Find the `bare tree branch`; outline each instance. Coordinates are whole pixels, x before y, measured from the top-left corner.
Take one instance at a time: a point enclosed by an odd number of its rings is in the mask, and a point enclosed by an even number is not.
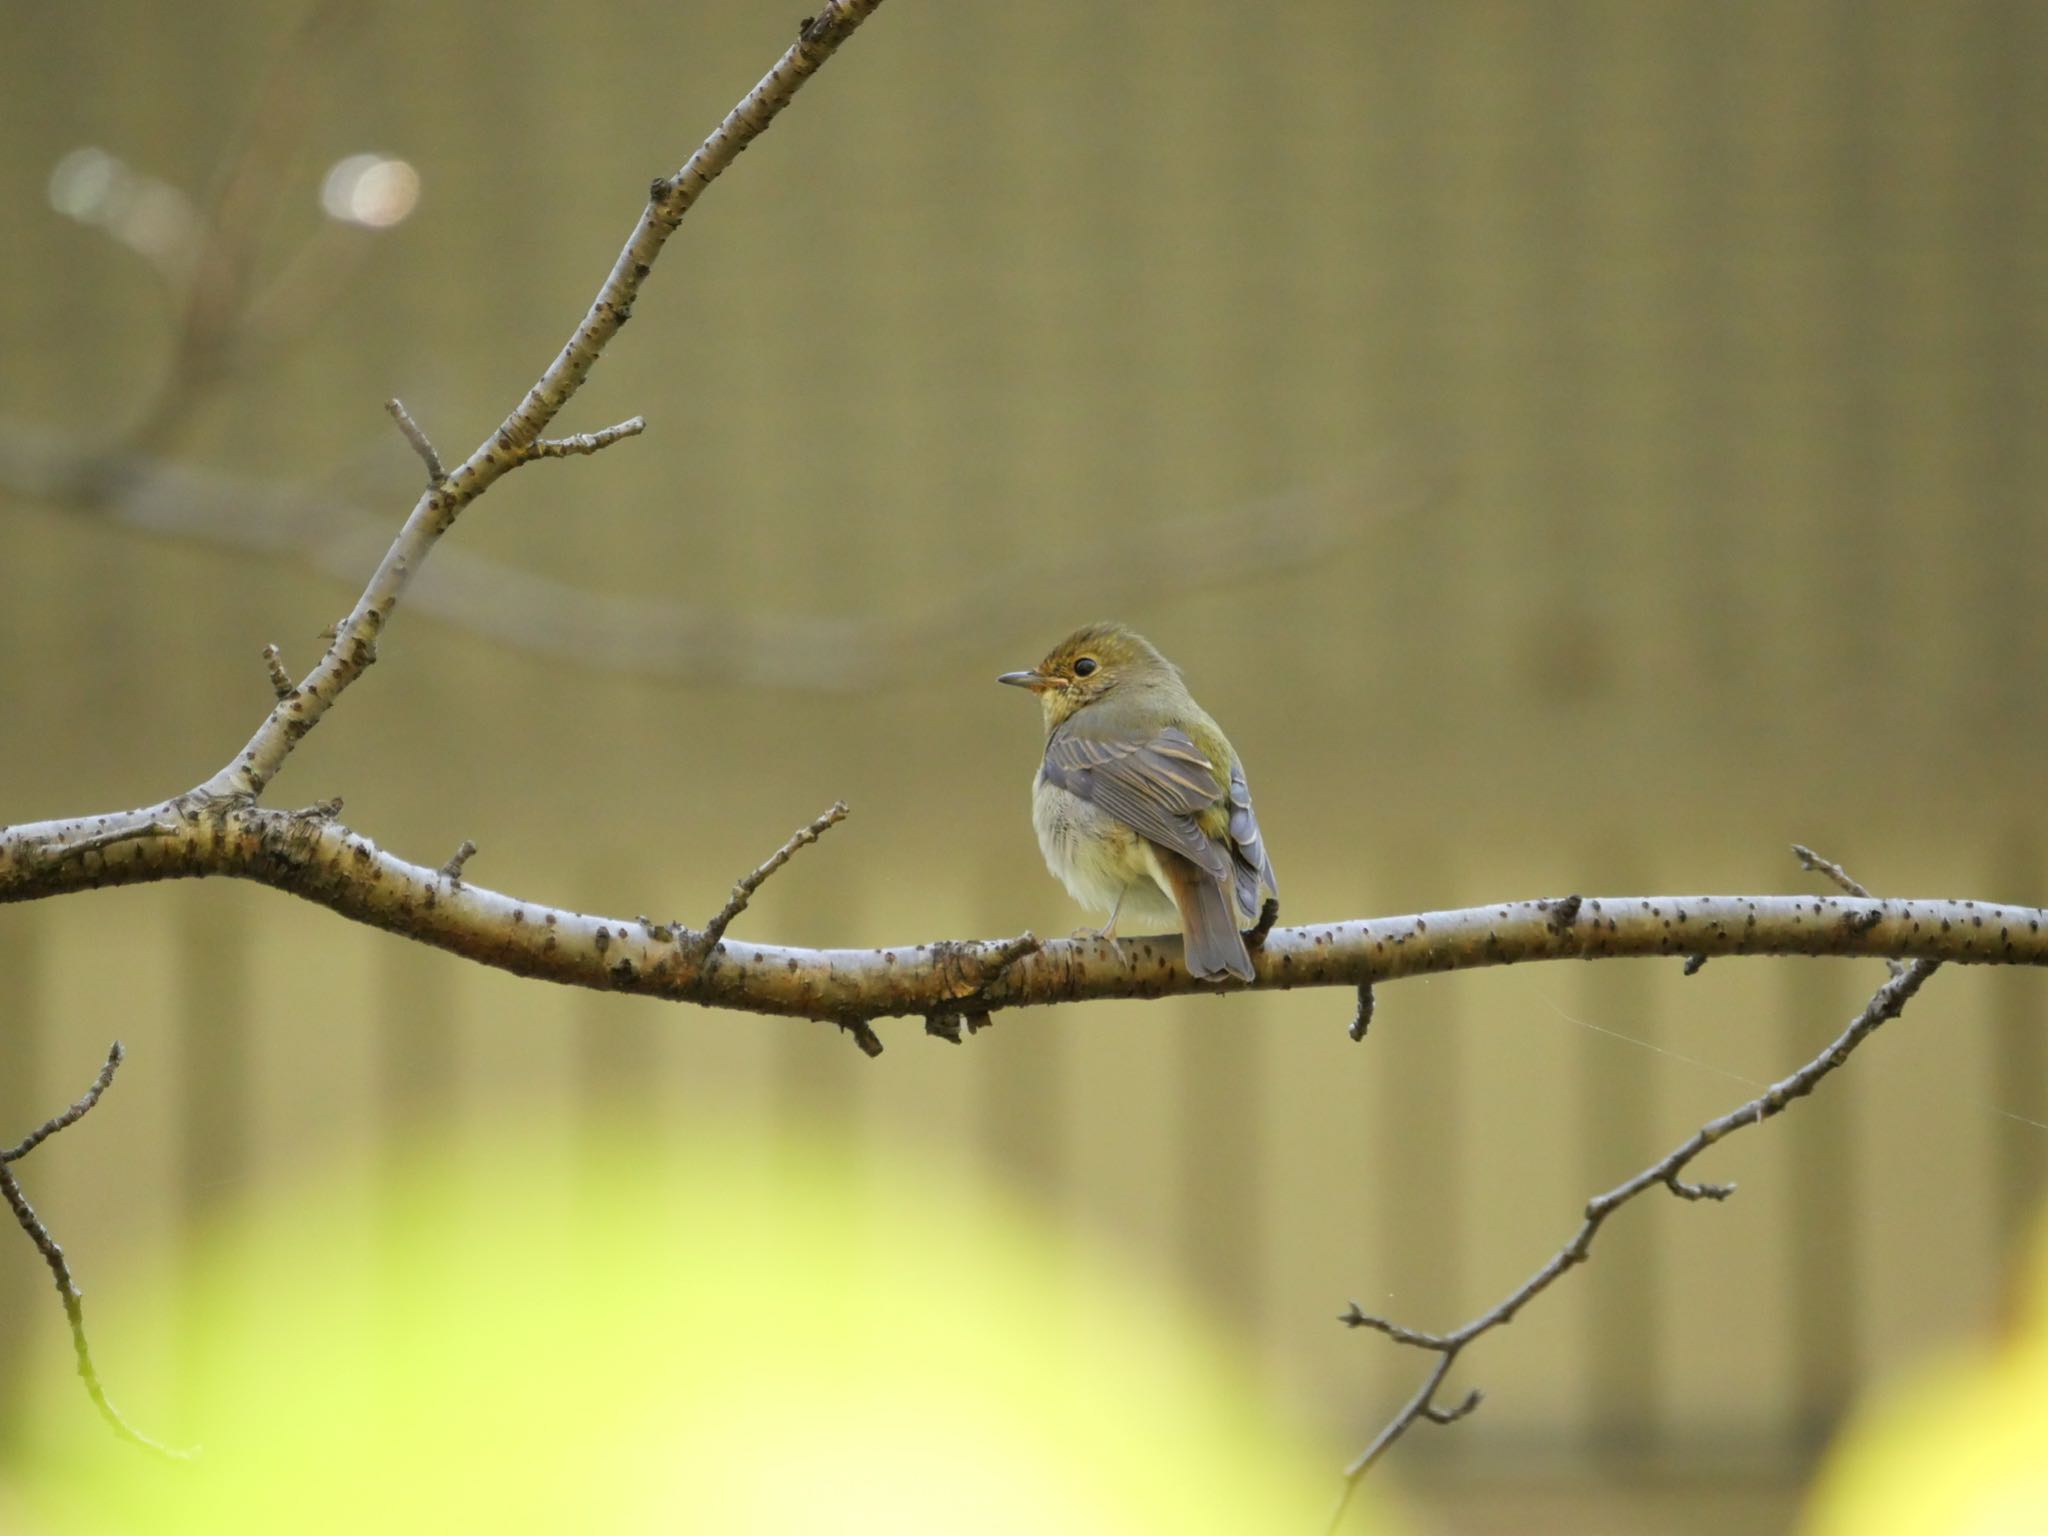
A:
[[[1438,1355],[1422,1384],[1345,1471],[1345,1486],[1329,1525],[1335,1532],[1358,1481],[1412,1425],[1421,1420],[1446,1424],[1474,1410],[1481,1399],[1476,1391],[1451,1410],[1436,1405],[1435,1396],[1461,1352],[1481,1336],[1512,1321],[1523,1308],[1573,1267],[1588,1261],[1593,1242],[1607,1219],[1636,1196],[1659,1186],[1686,1200],[1724,1200],[1734,1192],[1734,1184],[1692,1183],[1679,1176],[1696,1157],[1735,1131],[1765,1122],[1811,1092],[1883,1024],[1895,1019],[1938,967],[1938,960],[1918,959],[1878,989],[1869,1002],[1834,1041],[1799,1069],[1732,1111],[1704,1125],[1664,1157],[1586,1205],[1583,1223],[1566,1243],[1517,1288],[1485,1312],[1448,1333],[1427,1333],[1363,1311],[1354,1300],[1339,1319],[1349,1327],[1377,1331],[1401,1344]]]
[[[98,1075],[78,1101],[41,1125],[10,1149],[0,1150],[0,1194],[50,1270],[69,1325],[78,1373],[98,1413],[121,1438],[158,1454],[181,1459],[192,1454],[163,1445],[135,1429],[116,1408],[105,1391],[92,1356],[83,1318],[82,1294],[75,1283],[65,1253],[24,1193],[12,1167],[51,1137],[77,1123],[95,1107],[111,1083],[125,1056],[119,1041],[114,1042]]]
[[[1360,1039],[1372,1017],[1375,983],[1405,976],[1541,960],[1685,954],[1690,972],[1710,956],[1789,954],[1912,957],[1825,1053],[1589,1204],[1573,1239],[1495,1308],[1448,1334],[1429,1334],[1350,1308],[1342,1320],[1437,1356],[1424,1384],[1346,1472],[1346,1492],[1413,1422],[1450,1423],[1477,1409],[1479,1392],[1447,1406],[1436,1399],[1460,1353],[1585,1259],[1604,1220],[1652,1185],[1689,1200],[1726,1198],[1733,1186],[1686,1182],[1680,1173],[1723,1136],[1781,1113],[1901,1010],[1940,962],[2048,965],[2041,910],[1963,901],[1875,900],[1827,860],[1808,863],[1844,886],[1847,896],[1562,898],[1282,929],[1270,903],[1254,932],[1252,981],[1217,985],[1188,974],[1178,938],[1044,944],[1033,935],[869,950],[818,950],[738,943],[724,936],[763,882],[846,813],[837,804],[743,880],[706,928],[591,916],[476,887],[461,878],[470,843],[437,869],[403,861],[339,822],[339,800],[291,812],[256,803],[297,745],[376,659],[382,633],[422,567],[463,511],[506,473],[535,459],[590,454],[643,430],[639,416],[591,433],[544,436],[625,322],[666,240],[712,183],[881,1],[828,0],[788,50],[675,174],[655,179],[637,226],[569,340],[501,424],[451,472],[399,402],[389,409],[428,468],[428,482],[315,665],[294,685],[273,648],[267,655],[279,699],[239,753],[202,784],[150,807],[0,829],[0,901],[33,900],[102,886],[217,875],[251,880],[319,903],[338,913],[525,977],[832,1023],[872,1056],[883,1050],[875,1018],[922,1015],[929,1031],[957,1043],[1000,1009],[1107,998],[1340,985],[1358,989],[1352,1036]],[[218,375],[223,344],[248,326],[247,239],[240,234],[203,253],[180,355],[188,382]],[[78,1299],[61,1251],[22,1194],[9,1165],[92,1108],[121,1060],[118,1045],[92,1091],[0,1159],[0,1190],[58,1279],[88,1391],[119,1432],[144,1444],[104,1399],[86,1348]],[[119,504],[132,454],[60,464],[51,490],[84,504]],[[146,447],[180,408],[170,401],[124,447]],[[1183,540],[1205,565],[1217,563],[1214,548]],[[875,645],[901,644],[904,630],[882,627]],[[956,611],[972,613],[976,595],[962,591]],[[492,594],[500,610],[519,579]]]
[[[786,53],[673,177],[656,179],[637,230],[567,345],[504,423],[449,475],[442,475],[437,452],[399,401],[387,407],[426,465],[430,482],[313,670],[293,686],[274,645],[264,652],[278,701],[242,751],[205,783],[157,807],[0,831],[8,863],[20,873],[54,859],[78,873],[148,867],[120,856],[120,850],[158,841],[180,844],[202,865],[238,842],[246,855],[309,875],[324,862],[323,882],[335,890],[376,859],[370,846],[339,827],[339,800],[300,812],[259,811],[254,804],[299,741],[376,658],[377,642],[413,574],[464,508],[506,472],[533,458],[591,453],[643,430],[638,417],[594,433],[550,440],[541,435],[588,375],[604,346],[630,315],[631,304],[668,235],[709,184],[762,130],[881,0],[829,0]],[[246,317],[249,244],[245,224],[224,210],[251,205],[245,189],[261,180],[265,145],[257,141],[238,163],[213,229],[195,253],[173,381],[130,436],[130,446],[166,433],[181,413],[190,388],[220,373],[223,355]],[[108,1399],[95,1368],[83,1323],[82,1300],[61,1247],[32,1207],[11,1165],[92,1110],[123,1060],[117,1041],[96,1081],[79,1101],[0,1155],[0,1193],[52,1273],[70,1325],[79,1372],[100,1414],[123,1439],[176,1456],[129,1425]],[[439,871],[414,870],[427,910],[468,896],[459,873],[472,848],[467,842]],[[757,885],[794,851],[792,846],[749,879],[721,919],[729,923]],[[613,934],[603,925],[584,928],[587,951],[603,962]],[[841,1021],[872,1054],[882,1047],[863,1016]],[[79,490],[102,495],[108,483],[103,466],[90,465]],[[332,3],[317,12],[304,35],[314,35],[342,10]],[[635,968],[622,956],[605,973],[620,980]],[[323,847],[346,862],[305,861],[305,855]],[[508,917],[516,927],[527,914],[515,904]],[[550,928],[558,917],[535,913]]]
[[[280,701],[239,753],[193,792],[202,800],[250,801],[261,794],[302,737],[315,727],[344,691],[375,661],[380,636],[414,574],[464,509],[506,473],[533,457],[543,432],[586,379],[605,347],[625,321],[667,238],[710,184],[773,119],[881,0],[829,0],[794,44],[673,176],[656,179],[637,227],[571,338],[504,422],[441,482],[425,490],[321,658],[288,697]]]
[[[642,926],[636,919],[590,915],[495,891],[401,859],[332,817],[188,798],[113,816],[26,825],[0,833],[0,901],[28,900],[101,887],[217,874],[246,879],[306,898],[350,918],[525,976],[725,1008],[837,1022],[966,1010],[971,995],[979,1012],[1080,1001],[1378,983],[1410,976],[1545,960],[1672,956],[1676,954],[1893,957],[2048,966],[2048,911],[1970,901],[1799,896],[1663,896],[1525,901],[1443,912],[1275,928],[1254,955],[1250,983],[1198,981],[1185,970],[1178,936],[1123,938],[1124,961],[1095,942],[1054,941],[1014,962],[993,983],[987,973],[1004,941],[934,942],[867,950],[752,945],[726,937],[711,951],[685,924]],[[67,839],[108,836],[108,825],[149,826],[155,817],[172,829],[77,852]],[[1572,922],[1558,919],[1576,901]]]

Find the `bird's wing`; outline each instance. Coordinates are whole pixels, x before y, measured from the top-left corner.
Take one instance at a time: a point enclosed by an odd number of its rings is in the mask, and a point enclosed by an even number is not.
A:
[[[1094,804],[1155,844],[1186,856],[1219,883],[1232,879],[1233,853],[1210,839],[1197,822],[1197,814],[1216,805],[1224,796],[1213,764],[1183,731],[1169,726],[1145,741],[1100,738],[1059,730],[1048,740],[1042,772],[1046,781]]]
[[[1230,810],[1228,827],[1235,863],[1235,878],[1240,909],[1249,916],[1257,916],[1261,905],[1260,896],[1261,884],[1277,897],[1277,877],[1263,843],[1242,765],[1232,764],[1229,794]]]

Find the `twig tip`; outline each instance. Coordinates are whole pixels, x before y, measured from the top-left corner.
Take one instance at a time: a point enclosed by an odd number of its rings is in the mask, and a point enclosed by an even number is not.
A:
[[[447,478],[438,453],[431,441],[400,399],[394,397],[385,402],[385,409],[424,464],[430,486],[439,487]]]
[[[1353,1019],[1347,1032],[1352,1041],[1361,1042],[1365,1039],[1376,1010],[1376,999],[1373,985],[1368,982],[1359,984],[1357,991],[1357,1003]]]
[[[870,1059],[876,1058],[883,1054],[883,1043],[867,1021],[855,1016],[838,1021],[841,1030],[851,1035],[859,1049]]]
[[[263,647],[261,655],[266,664],[270,681],[276,696],[280,700],[290,697],[295,689],[294,683],[282,660],[281,648],[275,642]]]

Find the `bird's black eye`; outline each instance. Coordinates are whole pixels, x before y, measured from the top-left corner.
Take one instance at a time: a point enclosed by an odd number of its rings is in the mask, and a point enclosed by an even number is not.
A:
[[[1094,658],[1085,656],[1075,660],[1072,669],[1076,677],[1085,677],[1094,673],[1097,669],[1098,663]]]

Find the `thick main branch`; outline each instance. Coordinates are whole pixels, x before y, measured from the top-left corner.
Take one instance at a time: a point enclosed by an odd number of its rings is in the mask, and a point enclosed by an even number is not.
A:
[[[1099,940],[1054,941],[1011,960],[998,941],[938,941],[875,949],[806,949],[723,940],[707,947],[688,925],[573,912],[499,892],[397,857],[329,816],[183,800],[131,813],[0,831],[0,901],[29,900],[104,886],[217,875],[248,879],[316,902],[347,917],[523,976],[767,1014],[847,1021],[1121,998],[1365,984],[1408,976],[1544,960],[1671,956],[1809,955],[2048,965],[2048,911],[1970,901],[1806,896],[1558,897],[1414,915],[1275,928],[1253,954],[1254,980],[1222,986],[1190,977],[1177,938],[1123,938],[1121,956]],[[98,830],[107,821],[139,823],[145,830],[123,841]]]

